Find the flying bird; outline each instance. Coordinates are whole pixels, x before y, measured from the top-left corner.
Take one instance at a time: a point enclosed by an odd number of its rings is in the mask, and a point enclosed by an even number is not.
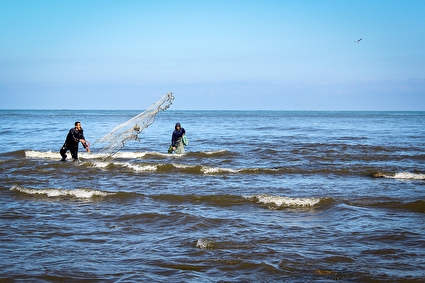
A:
[[[363,39],[361,38],[355,41],[354,42],[358,43]]]

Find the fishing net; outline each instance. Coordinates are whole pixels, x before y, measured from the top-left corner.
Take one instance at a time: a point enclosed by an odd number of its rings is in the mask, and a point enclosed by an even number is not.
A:
[[[164,111],[170,107],[174,98],[171,92],[165,95],[150,107],[143,112],[116,127],[109,133],[94,143],[108,143],[100,151],[101,153],[105,153],[110,156],[116,153],[124,147],[125,143],[131,140],[140,140],[138,136],[141,132],[154,122],[156,116],[159,111]]]

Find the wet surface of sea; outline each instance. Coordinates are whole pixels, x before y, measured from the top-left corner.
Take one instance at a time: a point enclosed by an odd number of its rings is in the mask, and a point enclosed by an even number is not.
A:
[[[100,146],[96,141],[116,126],[139,113],[134,111],[0,110],[1,123],[0,174],[0,281],[11,282],[301,282],[425,282],[425,112],[201,111],[165,111],[157,115],[156,121],[138,137],[142,140],[129,142],[123,150],[110,157],[99,152]],[[79,162],[60,162],[59,150],[68,131],[77,120],[81,121],[86,138],[92,143],[92,152],[88,155],[80,145]],[[180,122],[187,132],[189,144],[184,155],[167,154],[175,122]]]

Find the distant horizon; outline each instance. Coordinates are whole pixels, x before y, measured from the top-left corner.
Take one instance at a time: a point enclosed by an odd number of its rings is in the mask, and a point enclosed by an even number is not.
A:
[[[178,111],[191,111],[195,112],[196,111],[220,111],[227,112],[225,111],[246,112],[264,112],[268,111],[277,112],[425,112],[425,110],[316,110],[312,109],[300,110],[273,109],[272,109],[169,109],[163,112]],[[74,112],[83,111],[123,111],[142,112],[147,109],[35,109],[27,108],[29,109],[21,108],[22,109],[16,108],[0,108],[0,111],[70,111]],[[162,111],[158,113],[162,113]]]

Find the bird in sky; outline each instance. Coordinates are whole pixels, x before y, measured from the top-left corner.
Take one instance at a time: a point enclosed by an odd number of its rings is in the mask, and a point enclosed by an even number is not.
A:
[[[358,43],[363,39],[361,38],[355,41],[354,42]]]

